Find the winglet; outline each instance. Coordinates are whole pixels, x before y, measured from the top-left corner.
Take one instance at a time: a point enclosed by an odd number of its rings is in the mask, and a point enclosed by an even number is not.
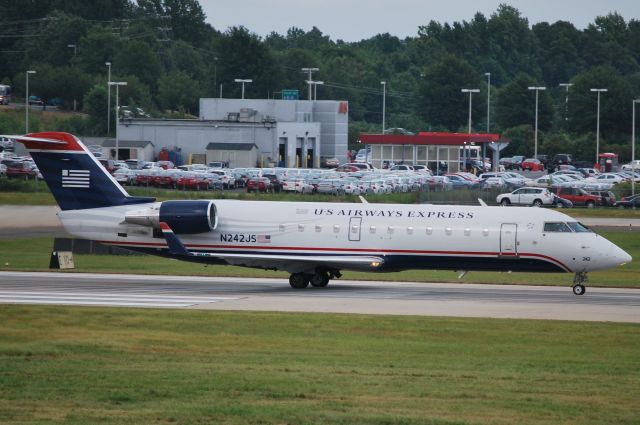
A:
[[[484,201],[480,198],[478,198],[478,200],[481,206],[484,207],[488,206],[485,201]]]
[[[363,196],[359,195],[359,198],[363,204],[368,204],[368,202]]]
[[[192,256],[193,254],[189,252],[178,238],[174,233],[170,226],[165,222],[160,222],[160,227],[166,240],[171,254],[185,256]]]

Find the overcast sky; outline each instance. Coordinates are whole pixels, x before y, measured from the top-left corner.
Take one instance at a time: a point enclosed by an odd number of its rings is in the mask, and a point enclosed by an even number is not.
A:
[[[442,23],[469,20],[479,11],[488,17],[495,12],[500,3],[507,3],[517,8],[529,21],[530,25],[543,21],[554,22],[559,20],[570,21],[579,29],[583,29],[597,17],[615,11],[627,20],[640,18],[640,0],[513,0],[509,1],[471,0],[326,0],[315,1],[295,0],[199,0],[207,16],[207,21],[217,30],[224,31],[230,27],[242,25],[263,37],[273,31],[284,35],[289,28],[295,26],[307,31],[316,26],[333,40],[356,41],[386,32],[399,37],[416,36],[419,26],[434,20]]]

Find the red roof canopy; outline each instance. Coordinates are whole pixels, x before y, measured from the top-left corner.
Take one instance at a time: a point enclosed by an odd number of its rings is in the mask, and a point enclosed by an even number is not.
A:
[[[389,144],[412,145],[463,145],[467,143],[483,143],[496,142],[501,139],[499,134],[461,133],[429,132],[420,132],[415,135],[387,134],[360,134],[360,141],[365,144]]]

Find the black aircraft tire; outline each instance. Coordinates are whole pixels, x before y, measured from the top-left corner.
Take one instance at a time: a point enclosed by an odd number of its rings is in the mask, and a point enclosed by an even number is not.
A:
[[[302,273],[292,273],[289,279],[290,286],[295,289],[302,289],[306,288],[309,284],[309,276]]]
[[[317,273],[311,276],[310,281],[311,286],[318,288],[326,287],[328,285],[329,281],[329,277],[326,273],[320,272],[322,273]]]
[[[579,284],[573,286],[573,293],[576,295],[582,295],[585,293],[586,289],[583,285]]]

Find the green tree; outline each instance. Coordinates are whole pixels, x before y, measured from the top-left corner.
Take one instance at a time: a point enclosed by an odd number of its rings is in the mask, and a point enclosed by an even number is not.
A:
[[[600,125],[601,137],[605,139],[610,138],[612,143],[615,139],[626,137],[629,131],[632,102],[634,95],[631,84],[626,80],[613,68],[609,66],[605,66],[592,69],[577,76],[572,80],[574,84],[571,89],[569,101],[569,120],[570,130],[576,133],[583,134],[589,132],[595,132],[597,124],[597,93],[589,91],[593,88],[607,88],[607,92],[601,93],[600,100]]]
[[[158,85],[158,102],[160,107],[165,109],[176,110],[182,109],[191,114],[197,113],[198,107],[200,88],[197,82],[189,77],[186,73],[179,71],[174,71],[160,78]]]
[[[539,86],[535,79],[525,74],[520,73],[512,81],[506,84],[498,91],[495,109],[495,120],[500,127],[505,129],[522,125],[529,125],[534,126],[535,120],[535,91],[527,89],[528,87],[535,86]],[[539,91],[538,108],[538,129],[544,131],[551,128],[553,114],[553,107],[550,96],[547,91]]]
[[[87,128],[91,131],[92,135],[105,135],[107,126],[106,122],[107,110],[107,87],[103,84],[97,84],[90,89],[84,97],[83,101],[84,107],[84,111],[88,116]]]
[[[429,123],[435,126],[442,126],[452,131],[456,130],[467,122],[468,114],[468,94],[461,93],[461,89],[478,89],[483,86],[481,76],[469,63],[452,55],[447,55],[439,62],[432,65],[425,69],[424,76],[421,80],[416,101],[416,113]],[[473,104],[472,118],[477,122],[484,116],[484,109],[476,94],[476,100]]]
[[[161,65],[157,54],[151,49],[149,45],[143,42],[134,40],[127,43],[115,54],[113,65],[119,75],[127,74],[136,76],[148,87],[153,91],[156,89],[158,80],[162,71]]]

